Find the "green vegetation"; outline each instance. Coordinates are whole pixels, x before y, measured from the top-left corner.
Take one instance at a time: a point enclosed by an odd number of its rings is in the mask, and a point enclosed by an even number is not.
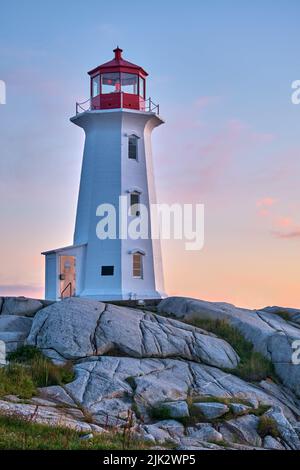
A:
[[[291,315],[284,309],[280,309],[282,310],[279,310],[275,313],[273,314],[278,316],[280,317],[286,321],[291,321]]]
[[[55,365],[37,349],[29,346],[24,346],[9,355],[10,364],[6,367],[0,368],[0,396],[11,394],[17,395],[22,398],[30,398],[37,393],[37,388],[53,385],[61,385],[69,382],[73,380],[74,376],[72,363],[67,363],[64,365]]]
[[[265,405],[261,404],[257,407],[259,408],[254,409],[251,412],[251,414],[255,414],[254,415],[259,417],[261,416],[268,411],[271,407],[270,405]]]
[[[272,363],[261,354],[254,351],[253,346],[250,342],[246,340],[240,332],[229,324],[226,320],[222,320],[202,319],[198,318],[190,321],[193,325],[215,334],[229,343],[236,351],[240,358],[240,362],[237,368],[233,370],[228,370],[228,372],[234,374],[247,381],[259,381],[269,377],[277,381],[277,380]]]
[[[134,391],[136,389],[136,385],[135,378],[133,376],[130,376],[125,379],[125,380],[130,386]]]
[[[194,403],[220,403],[224,404],[229,405],[233,403],[242,404],[247,406],[252,407],[252,405],[249,401],[236,397],[231,398],[227,397],[207,396],[196,396],[194,397],[189,397],[187,400],[188,404],[190,405]]]
[[[173,419],[171,415],[171,411],[162,403],[156,405],[151,408],[149,413],[150,415],[153,419],[162,420]],[[179,421],[178,417],[177,420]]]
[[[252,404],[248,401],[237,397],[235,397],[204,396],[189,396],[186,400],[189,410],[189,417],[177,418],[175,419],[180,422],[185,426],[193,426],[200,422],[204,422],[219,423],[233,419],[240,416],[251,414],[260,417],[270,409],[270,405],[260,404],[257,408],[253,408]],[[229,411],[220,417],[213,419],[207,419],[201,412],[199,408],[195,404],[198,403],[221,403],[226,405],[229,407]],[[169,409],[163,405],[165,403],[159,403],[149,409],[149,415],[155,420],[173,419]],[[250,408],[240,413],[234,413],[230,406],[232,403],[245,405]]]
[[[238,416],[255,412],[254,407],[253,409],[251,403],[246,400],[235,397],[234,398],[211,396],[196,396],[194,397],[188,397],[187,402],[189,407],[190,419],[190,423],[205,422],[220,422],[225,420],[229,420],[235,418],[237,414],[233,412],[230,408],[231,403],[239,403],[251,407],[251,409],[244,412],[238,414]],[[197,403],[221,403],[229,406],[229,411],[221,417],[214,420],[209,420],[204,417],[198,407],[194,406]]]
[[[273,418],[263,415],[262,417],[261,415],[258,425],[258,434],[263,438],[267,436],[271,436],[275,438],[279,437],[279,432],[278,427],[276,422]]]
[[[20,363],[28,363],[36,359],[38,359],[44,357],[41,351],[35,347],[33,346],[26,345],[20,347],[16,350],[8,354],[8,357],[9,361]]]
[[[37,391],[31,375],[29,370],[23,366],[16,364],[11,364],[6,367],[0,368],[0,397],[7,395],[13,394],[26,399],[30,398],[35,395]]]
[[[11,450],[27,450],[31,449],[36,450],[98,450],[143,449],[147,449],[147,444],[142,442],[129,440],[123,433],[106,433],[99,435],[95,435],[93,439],[87,440],[81,440],[79,433],[71,430],[60,428],[56,428],[30,422],[26,420],[9,416],[0,416],[0,449]]]

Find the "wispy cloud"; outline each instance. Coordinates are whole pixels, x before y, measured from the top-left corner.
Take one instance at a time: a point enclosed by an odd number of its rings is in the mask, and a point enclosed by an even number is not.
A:
[[[263,198],[258,200],[256,204],[258,208],[259,207],[269,207],[274,205],[276,201],[276,199],[271,197],[265,197]]]
[[[280,228],[282,228],[291,227],[293,224],[293,219],[290,217],[280,217],[275,221],[275,225]]]
[[[300,238],[300,226],[294,220],[291,216],[279,216],[274,213],[271,209],[275,204],[281,202],[276,199],[272,197],[265,197],[256,201],[256,207],[257,205],[259,215],[263,217],[268,217],[269,223],[272,227],[270,231],[271,235],[277,238],[282,239],[293,239]]]
[[[274,231],[270,232],[277,238],[282,239],[300,239],[300,228],[294,230],[286,232]]]
[[[269,209],[276,203],[276,199],[272,197],[265,197],[256,201],[256,205],[258,209],[258,212],[260,216],[265,217],[269,215],[270,214],[270,210]]]

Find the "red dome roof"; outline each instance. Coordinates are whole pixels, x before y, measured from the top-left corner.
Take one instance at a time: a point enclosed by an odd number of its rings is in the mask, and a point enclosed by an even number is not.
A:
[[[118,47],[113,51],[115,55],[114,59],[99,66],[88,72],[89,75],[93,75],[99,72],[110,72],[117,71],[130,72],[134,72],[138,73],[143,76],[146,77],[148,74],[143,68],[137,65],[123,59],[122,54],[123,50]]]

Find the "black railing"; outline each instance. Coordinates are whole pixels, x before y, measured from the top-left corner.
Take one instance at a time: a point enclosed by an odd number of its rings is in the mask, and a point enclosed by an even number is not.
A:
[[[70,281],[65,288],[61,291],[61,299],[64,299],[66,297],[72,297],[72,284]],[[70,295],[68,296],[64,296],[65,292],[69,289],[69,293]]]
[[[152,113],[159,115],[160,109],[159,105],[154,103],[151,98],[147,98],[149,99],[144,100],[144,107],[145,105],[144,111]],[[76,102],[76,115],[86,111],[88,111],[92,109],[91,104],[91,99],[87,99],[86,101],[82,102]],[[120,109],[123,109],[123,93],[121,93],[121,104]]]
[[[90,98],[85,101],[80,103],[78,102],[76,102],[76,115],[82,112],[83,112],[87,111],[91,109],[91,102]]]

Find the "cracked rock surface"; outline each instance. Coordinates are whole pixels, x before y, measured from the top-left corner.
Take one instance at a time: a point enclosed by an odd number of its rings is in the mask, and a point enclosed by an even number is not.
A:
[[[231,369],[237,366],[239,359],[232,347],[223,340],[194,327],[172,319],[168,319],[148,312],[111,305],[106,305],[100,302],[72,298],[52,305],[43,309],[36,314],[27,343],[47,350],[52,349],[66,359],[78,359],[90,356],[116,353],[122,355],[140,358],[164,358],[173,357],[191,360],[218,367]]]
[[[175,448],[196,450],[253,449],[300,449],[300,403],[297,385],[299,381],[299,368],[295,367],[289,381],[282,372],[283,385],[268,379],[252,384],[232,374],[239,361],[237,354],[228,343],[212,334],[173,318],[168,318],[145,311],[88,300],[72,298],[43,307],[36,312],[33,318],[18,314],[0,314],[0,335],[17,334],[21,339],[12,348],[24,343],[38,347],[55,362],[73,361],[75,378],[70,384],[40,388],[38,396],[26,401],[14,396],[1,397],[0,413],[19,415],[29,419],[55,426],[70,427],[86,434],[104,432],[112,427],[121,429],[128,424],[128,416],[132,417],[132,437],[148,440],[154,446],[172,443]],[[289,367],[285,362],[288,346],[300,331],[290,322],[271,312],[253,312],[225,304],[216,304],[189,299],[171,298],[162,301],[158,309],[181,319],[196,316],[228,319],[258,350],[273,360],[279,358],[277,365]],[[277,435],[260,435],[259,425],[262,415],[276,424]]]
[[[158,307],[159,313],[166,313],[175,317],[187,320],[194,318],[225,319],[242,333],[244,337],[254,345],[255,350],[261,353],[273,363],[276,372],[285,385],[296,393],[300,398],[300,365],[294,364],[292,360],[295,349],[296,341],[300,341],[300,326],[298,322],[299,310],[293,309],[279,309],[279,307],[267,308],[263,310],[250,310],[239,308],[227,303],[213,302],[208,302],[189,298],[177,297],[171,297],[161,301]],[[287,321],[279,315],[283,313],[292,320]]]

